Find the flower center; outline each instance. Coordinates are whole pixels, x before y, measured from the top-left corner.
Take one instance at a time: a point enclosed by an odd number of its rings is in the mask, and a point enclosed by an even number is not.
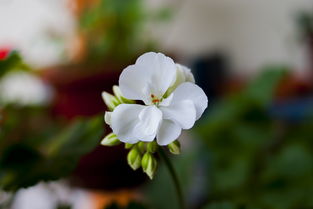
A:
[[[150,95],[152,103],[157,106],[158,106],[162,99],[160,99],[153,94]]]

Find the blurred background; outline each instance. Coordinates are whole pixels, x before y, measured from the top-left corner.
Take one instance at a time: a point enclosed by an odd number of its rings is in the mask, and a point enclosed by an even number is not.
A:
[[[123,146],[105,147],[98,145],[103,136],[111,131],[104,125],[103,116],[106,108],[101,98],[101,91],[112,92],[112,85],[117,84],[120,72],[127,66],[135,62],[137,57],[147,51],[159,51],[172,57],[176,62],[189,66],[195,75],[196,83],[203,88],[209,99],[209,107],[205,114],[192,130],[184,132],[180,138],[183,154],[173,157],[186,198],[188,209],[309,209],[313,207],[313,0],[266,0],[260,1],[236,0],[0,0],[0,208],[27,209],[82,209],[131,208],[174,209],[178,207],[174,188],[167,172],[161,162],[155,179],[151,181],[140,171],[133,172],[126,163],[127,152]]]

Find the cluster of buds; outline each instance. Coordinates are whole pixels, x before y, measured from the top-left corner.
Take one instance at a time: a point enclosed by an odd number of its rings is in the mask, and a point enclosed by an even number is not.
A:
[[[137,170],[141,167],[145,173],[149,176],[152,180],[157,169],[157,164],[158,164],[156,156],[155,156],[160,146],[155,141],[149,142],[145,142],[141,141],[133,144],[125,143],[125,148],[129,150],[127,157],[127,161],[129,165],[133,170]],[[105,92],[102,93],[102,97],[109,110],[105,114],[105,122],[110,125],[110,114],[118,105],[123,104],[134,104],[135,101],[127,99],[123,97],[120,90],[118,86],[114,85],[113,88],[113,95],[109,93]],[[105,136],[101,142],[101,145],[108,146],[114,146],[122,144],[122,143],[114,133],[110,133]],[[168,150],[174,155],[180,154],[180,144],[178,140],[175,141],[167,145]]]

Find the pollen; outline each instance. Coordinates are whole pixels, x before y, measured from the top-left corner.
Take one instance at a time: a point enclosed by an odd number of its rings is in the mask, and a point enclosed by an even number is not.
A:
[[[160,99],[156,98],[157,97],[153,94],[150,95],[152,99],[152,103],[156,104],[160,102]]]
[[[161,101],[158,99],[153,99],[152,102],[155,103],[159,103]]]

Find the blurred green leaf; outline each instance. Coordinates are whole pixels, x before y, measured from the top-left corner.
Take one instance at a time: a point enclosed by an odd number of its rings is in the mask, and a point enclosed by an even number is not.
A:
[[[208,163],[206,172],[207,182],[207,187],[209,194],[207,198],[208,208],[220,208],[234,206],[234,208],[255,208],[278,209],[312,208],[313,204],[311,195],[313,188],[313,136],[311,132],[313,125],[313,118],[309,117],[302,121],[290,124],[281,119],[274,119],[269,110],[274,101],[274,96],[280,82],[287,73],[285,67],[270,67],[258,77],[252,81],[242,90],[238,92],[212,104],[208,114],[194,130],[207,146],[200,150],[199,156],[210,155],[210,159],[202,162]],[[221,203],[220,200],[225,200],[227,204]]]
[[[155,41],[151,37],[147,37],[148,23],[154,26],[158,23],[166,21],[171,18],[172,12],[170,8],[164,8],[148,11],[143,0],[100,0],[97,3],[85,8],[79,20],[81,32],[86,42],[87,54],[86,60],[89,65],[102,64],[108,62],[115,64],[118,63],[131,61],[144,52],[153,50],[156,46]]]
[[[8,143],[7,146],[1,147],[0,166],[0,187],[7,191],[15,191],[21,188],[31,186],[41,181],[51,180],[55,180],[69,175],[70,173],[75,167],[82,156],[90,151],[97,146],[102,135],[103,129],[103,122],[102,117],[96,117],[91,119],[79,119],[72,123],[70,126],[65,128],[55,135],[50,136],[46,138],[41,138],[37,143],[33,143],[34,141],[31,137],[22,139],[12,143]]]
[[[173,19],[173,10],[170,8],[162,8],[158,10],[154,12],[155,13],[151,15],[154,20],[159,21],[169,21],[172,17]]]
[[[17,51],[12,51],[5,60],[0,60],[0,77],[1,77],[5,74],[13,70],[29,70],[29,67],[23,62],[21,57],[18,53]]]
[[[263,105],[269,105],[272,100],[277,86],[284,76],[286,76],[288,71],[288,68],[283,66],[268,66],[270,67],[265,67],[262,71],[261,75],[256,79],[251,82],[246,88],[246,91],[242,92],[244,96],[254,100],[259,103]]]
[[[116,61],[123,61],[126,59],[133,58],[138,55],[138,54],[144,44],[142,40],[141,33],[145,19],[144,15],[143,0],[130,0],[126,1],[122,0],[101,0],[100,2],[86,9],[83,13],[80,19],[80,23],[81,29],[85,36],[87,43],[88,56],[86,60],[92,60],[92,62],[104,62],[103,57]]]
[[[309,38],[313,33],[313,12],[311,11],[300,11],[302,12],[298,13],[295,19],[299,30],[302,37],[303,38]]]
[[[63,204],[59,204],[61,205],[58,205],[56,209],[70,209],[73,208],[69,205]]]

